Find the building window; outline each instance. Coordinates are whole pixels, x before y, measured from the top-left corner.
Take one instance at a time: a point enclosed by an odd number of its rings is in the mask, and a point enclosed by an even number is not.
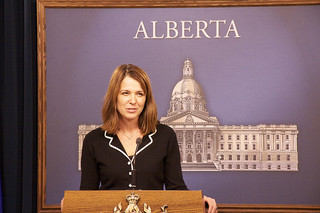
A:
[[[270,150],[271,149],[270,144],[267,144],[267,150]]]
[[[237,159],[239,162],[241,157],[239,156],[241,155],[237,155]]]
[[[245,140],[248,140],[248,135],[246,135],[244,136]]]
[[[256,164],[254,164],[253,167],[253,169],[256,169]]]
[[[245,155],[245,160],[248,160],[249,159],[248,155]]]
[[[230,163],[228,166],[228,169],[232,169],[232,165]]]
[[[280,139],[280,135],[276,135],[276,139],[279,140]]]
[[[280,144],[277,144],[276,147],[277,150],[280,150]]]
[[[240,165],[237,165],[237,169],[240,169]]]
[[[290,150],[290,145],[288,144],[286,144],[286,150]]]
[[[280,161],[281,159],[280,155],[277,155],[277,161]]]
[[[253,140],[256,140],[256,135],[251,136],[253,137]]]
[[[240,150],[240,144],[237,144],[237,150]]]
[[[190,143],[188,143],[187,146],[187,148],[191,149],[192,148],[192,144]]]
[[[220,155],[220,160],[224,160],[224,155]]]
[[[224,169],[224,164],[222,164],[221,167],[221,169]]]
[[[253,160],[257,160],[256,155],[253,155]]]
[[[211,138],[211,133],[207,133],[207,138]]]
[[[277,168],[279,171],[281,169],[281,165],[278,165]]]
[[[232,150],[232,144],[228,144],[228,149],[231,150]]]
[[[224,136],[222,135],[220,135],[220,140],[224,140]]]
[[[187,132],[187,137],[188,139],[192,138],[190,131],[188,134]]]
[[[237,140],[240,140],[240,135],[238,135],[236,136]]]
[[[202,162],[202,155],[200,153],[196,155],[197,162]]]
[[[271,165],[268,165],[268,169],[271,170]]]
[[[223,150],[224,150],[224,144],[220,144],[220,149]]]
[[[211,155],[209,154],[207,154],[207,160],[211,160]]]
[[[232,160],[232,155],[229,155],[229,160]]]
[[[202,144],[201,143],[197,143],[197,149],[202,149]]]
[[[253,146],[253,150],[256,150],[256,144],[251,145]]]
[[[246,169],[248,169],[248,165],[246,163],[245,168]]]
[[[270,140],[270,135],[267,135],[267,140]]]
[[[289,140],[289,135],[286,135],[286,140]]]
[[[207,143],[207,149],[210,149],[211,147],[211,143]]]
[[[192,155],[189,153],[187,156],[187,162],[192,162],[193,160],[192,159]]]
[[[197,138],[201,138],[201,134],[199,133],[197,133]]]
[[[245,150],[248,150],[248,144],[245,144]]]
[[[287,161],[290,161],[291,160],[291,156],[289,155],[287,155]]]
[[[287,169],[290,170],[291,169],[291,165],[287,165]]]
[[[228,140],[232,140],[232,135],[228,135]]]
[[[268,155],[267,157],[268,161],[271,161],[271,155]]]
[[[190,110],[191,108],[191,103],[189,102],[187,102],[187,107],[186,105],[187,110]]]

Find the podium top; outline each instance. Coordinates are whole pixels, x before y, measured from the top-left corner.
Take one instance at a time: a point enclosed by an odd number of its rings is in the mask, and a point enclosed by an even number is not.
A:
[[[135,212],[140,213],[155,213],[166,212],[170,213],[174,212],[195,213],[204,213],[204,205],[202,199],[202,191],[172,190],[92,190],[88,191],[84,190],[82,191],[65,191],[63,210],[63,213],[80,212],[94,212],[105,213],[109,212],[120,213],[122,212],[127,213]]]

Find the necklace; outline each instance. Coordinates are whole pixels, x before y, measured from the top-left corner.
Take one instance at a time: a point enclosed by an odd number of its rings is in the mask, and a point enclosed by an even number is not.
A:
[[[127,138],[129,139],[127,140],[131,140],[136,134],[136,133],[131,136],[129,136],[126,134],[120,129],[119,128],[119,132],[120,132]]]

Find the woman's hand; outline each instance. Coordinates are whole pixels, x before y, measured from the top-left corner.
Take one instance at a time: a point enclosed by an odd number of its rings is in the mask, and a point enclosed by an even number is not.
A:
[[[206,212],[211,213],[215,213],[219,212],[217,210],[217,206],[216,201],[212,198],[205,196],[203,196],[203,197],[204,206],[206,202],[208,205],[208,211]]]
[[[61,213],[63,209],[64,197],[61,201],[61,205],[60,203],[61,209]]]

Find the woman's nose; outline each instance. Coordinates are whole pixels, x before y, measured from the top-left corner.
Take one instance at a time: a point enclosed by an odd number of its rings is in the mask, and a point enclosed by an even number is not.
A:
[[[136,104],[136,95],[134,94],[132,94],[130,99],[130,103],[134,104],[135,102]]]

